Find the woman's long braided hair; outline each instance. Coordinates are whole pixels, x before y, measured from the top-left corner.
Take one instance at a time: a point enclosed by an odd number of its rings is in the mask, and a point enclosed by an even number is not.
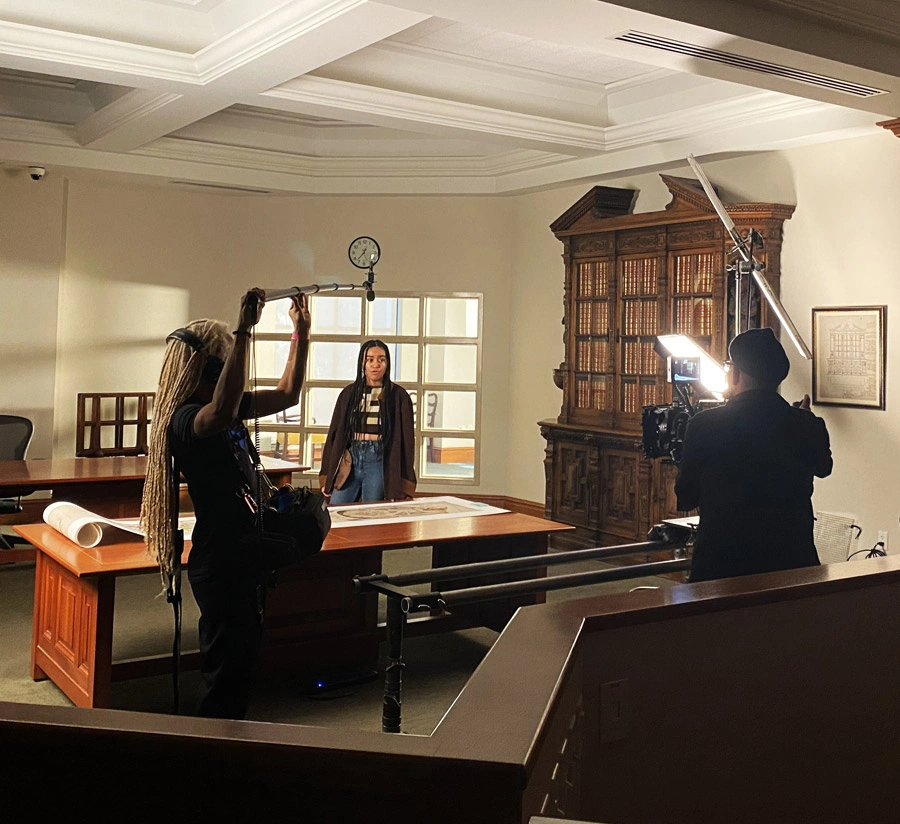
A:
[[[149,554],[156,558],[165,585],[175,566],[173,538],[172,508],[175,503],[172,499],[173,484],[169,426],[174,411],[195,392],[208,358],[215,357],[225,361],[233,343],[228,325],[221,321],[204,319],[190,322],[185,328],[202,342],[202,348],[198,350],[182,340],[169,337],[155,398],[146,478],[144,486],[140,518]]]
[[[378,425],[380,438],[386,447],[390,442],[393,431],[392,403],[391,402],[393,385],[390,376],[391,363],[389,347],[380,339],[372,339],[363,343],[359,353],[355,380],[350,396],[348,411],[344,424],[344,444],[349,445],[352,441],[354,433],[362,431],[364,415],[362,403],[367,387],[365,372],[365,361],[368,350],[378,347],[384,351],[386,359],[386,365],[379,407],[379,418]]]

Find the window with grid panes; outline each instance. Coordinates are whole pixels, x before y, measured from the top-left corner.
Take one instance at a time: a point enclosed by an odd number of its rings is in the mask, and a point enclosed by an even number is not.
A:
[[[310,467],[305,474],[316,477],[334,405],[342,388],[354,380],[360,345],[373,337],[382,340],[390,350],[391,378],[409,392],[415,408],[416,469],[419,480],[478,482],[482,294],[472,293],[389,294],[379,291],[374,301],[366,301],[363,294],[310,295],[311,339],[307,373],[298,406],[259,421],[260,454],[291,460]],[[250,368],[258,387],[274,386],[282,373],[290,345],[290,301],[282,300],[268,304],[256,331],[255,365]]]

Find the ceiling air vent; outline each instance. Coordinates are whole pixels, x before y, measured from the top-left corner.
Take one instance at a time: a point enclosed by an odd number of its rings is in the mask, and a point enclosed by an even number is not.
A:
[[[839,79],[732,53],[636,31],[629,31],[617,36],[613,39],[663,51],[684,55],[808,84],[825,89],[864,98],[885,94],[885,90],[867,86]]]
[[[171,185],[204,189],[245,194],[271,194],[270,190],[259,189],[246,187],[207,183],[179,180],[170,181]]]

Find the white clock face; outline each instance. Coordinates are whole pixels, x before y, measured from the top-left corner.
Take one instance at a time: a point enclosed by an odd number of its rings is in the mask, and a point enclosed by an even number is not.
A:
[[[351,261],[354,265],[360,268],[368,268],[376,264],[380,256],[380,248],[377,242],[371,237],[362,236],[354,240],[350,245],[348,253]]]

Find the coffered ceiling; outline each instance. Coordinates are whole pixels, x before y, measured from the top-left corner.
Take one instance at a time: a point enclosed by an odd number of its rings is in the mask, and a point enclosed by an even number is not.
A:
[[[895,0],[631,0],[625,3],[590,0],[26,0],[5,0],[0,9],[0,164],[10,174],[36,164],[55,171],[140,175],[161,184],[276,193],[511,193],[682,163],[689,152],[702,157],[746,153],[877,132],[876,122],[900,115],[900,15]]]

